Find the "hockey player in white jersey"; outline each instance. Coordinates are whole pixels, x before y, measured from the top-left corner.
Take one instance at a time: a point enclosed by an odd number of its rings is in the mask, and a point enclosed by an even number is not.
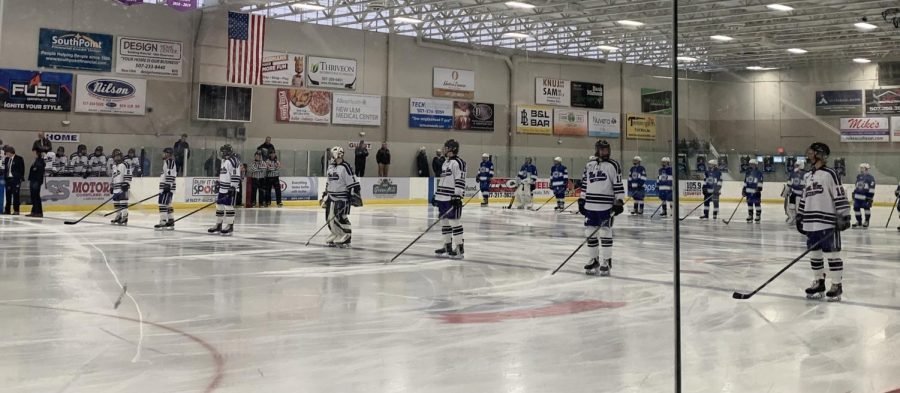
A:
[[[162,172],[159,179],[159,191],[158,204],[160,220],[158,224],[153,227],[158,230],[174,230],[174,210],[172,205],[173,197],[176,187],[177,168],[174,156],[174,151],[171,147],[167,147],[163,150],[162,163]]]
[[[855,189],[853,193],[853,210],[855,215],[856,221],[852,226],[854,228],[868,228],[871,216],[871,210],[875,193],[875,178],[869,172],[871,166],[867,163],[863,163],[859,165],[859,173],[856,179]],[[863,221],[863,211],[865,215],[865,221]]]
[[[803,164],[799,162],[795,162],[793,170],[789,176],[787,185],[789,189],[789,193],[787,199],[787,213],[788,217],[787,221],[790,226],[795,224],[797,212],[797,200],[802,194],[805,187],[804,178],[806,173],[803,169]]]
[[[595,145],[597,159],[587,162],[582,178],[581,191],[578,202],[579,212],[585,216],[585,230],[590,258],[589,263],[584,266],[586,274],[606,276],[610,275],[612,263],[613,234],[612,230],[613,218],[624,211],[624,203],[625,191],[622,181],[620,164],[610,158],[610,144],[604,140],[599,140]]]
[[[66,156],[64,147],[60,146],[58,148],[54,158],[52,168],[52,172],[53,176],[60,177],[69,176],[67,169],[69,165],[68,162],[68,157]]]
[[[841,247],[840,232],[849,228],[851,223],[849,202],[838,176],[834,170],[825,166],[831,149],[823,143],[815,142],[806,151],[807,159],[812,165],[812,171],[805,176],[805,187],[799,203],[799,209],[796,221],[796,226],[799,232],[807,237],[807,246],[810,250],[811,266],[813,273],[812,285],[804,291],[809,299],[821,299],[823,294],[831,301],[840,301],[842,293],[843,262],[840,255]],[[831,280],[831,287],[826,293],[824,264],[827,259],[829,269],[828,276]]]
[[[82,144],[77,147],[77,151],[69,157],[69,164],[72,169],[68,171],[73,175],[71,176],[87,178],[91,171],[89,164],[89,158],[87,154],[86,145]]]
[[[113,206],[118,211],[115,217],[110,223],[126,226],[128,222],[128,212],[130,183],[129,179],[128,168],[124,161],[122,153],[117,149],[114,150],[112,159],[114,163],[111,175],[111,182],[110,187],[113,197]]]
[[[357,207],[362,206],[362,200],[360,194],[361,187],[354,174],[353,169],[344,159],[344,149],[336,145],[330,151],[333,158],[330,162],[327,169],[327,182],[326,189],[320,202],[321,206],[326,209],[326,218],[331,233],[326,240],[326,246],[345,248],[350,247],[352,236],[351,224],[348,217],[351,206]]]
[[[95,149],[94,154],[89,157],[89,163],[91,175],[94,177],[100,177],[110,175],[107,171],[108,160],[106,156],[104,155],[102,146],[97,146]]]
[[[216,225],[208,229],[208,233],[212,234],[217,233],[227,236],[233,234],[233,226],[235,219],[235,210],[234,206],[236,199],[238,189],[241,181],[240,164],[234,154],[231,145],[225,144],[220,149],[222,162],[220,168],[219,177],[217,182],[218,190],[218,194],[216,198],[216,214],[217,220]]]
[[[462,213],[462,199],[465,193],[466,185],[466,163],[458,157],[460,147],[457,141],[450,139],[444,145],[445,160],[443,164],[433,203],[438,209],[441,220],[444,247],[435,250],[435,254],[439,256],[447,256],[454,259],[460,259],[464,257],[464,230],[460,221]]]

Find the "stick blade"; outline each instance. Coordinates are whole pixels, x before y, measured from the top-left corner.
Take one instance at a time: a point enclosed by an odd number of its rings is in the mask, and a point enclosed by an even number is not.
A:
[[[64,221],[64,224],[67,225],[73,225],[77,223],[76,221]]]
[[[750,298],[753,295],[751,294],[743,294],[738,292],[734,292],[732,296],[733,299],[741,300],[745,300]]]

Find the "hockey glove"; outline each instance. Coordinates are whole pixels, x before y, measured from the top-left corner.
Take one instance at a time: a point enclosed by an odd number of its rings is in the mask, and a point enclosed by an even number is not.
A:
[[[621,214],[624,210],[624,202],[620,199],[616,199],[613,205],[612,209],[614,216],[617,216]]]
[[[162,192],[165,193],[171,193],[171,185],[167,184],[166,183],[163,187]]]
[[[130,189],[130,184],[128,183],[126,183],[122,185],[122,191],[124,192],[128,192]]]
[[[320,207],[324,209],[326,208],[329,200],[327,192],[323,192],[322,197],[319,202],[320,203]]]
[[[438,207],[437,201],[436,200],[434,196],[432,196],[429,202],[431,206]]]
[[[837,227],[839,231],[844,231],[850,228],[851,226],[851,217],[848,215],[843,215],[838,217],[837,222]]]
[[[581,215],[586,216],[587,216],[587,211],[585,207],[586,201],[585,199],[579,199],[578,202],[578,211]]]
[[[530,192],[534,192],[536,188],[536,185],[534,183],[530,183],[532,184],[529,184],[530,190]]]
[[[450,203],[452,207],[458,211],[462,208],[462,201],[461,196],[457,195],[453,195],[451,198]]]
[[[236,192],[236,187],[232,186],[229,186],[228,191],[228,195],[229,197],[233,198],[236,196],[237,190]]]
[[[873,199],[866,199],[866,209],[871,209],[873,205]]]
[[[363,201],[361,197],[358,193],[351,193],[349,197],[349,201],[351,206],[356,207],[362,207],[363,205]]]
[[[802,216],[798,214],[795,218],[795,221],[796,227],[799,233],[803,235],[807,235],[803,228]]]

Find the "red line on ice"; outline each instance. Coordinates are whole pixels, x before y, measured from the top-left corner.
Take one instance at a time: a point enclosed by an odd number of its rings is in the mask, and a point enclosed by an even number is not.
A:
[[[610,309],[623,307],[627,304],[624,302],[609,302],[597,300],[583,300],[581,301],[571,301],[533,308],[490,312],[472,312],[444,313],[438,316],[443,322],[456,324],[463,323],[490,323],[508,320],[538,318],[576,314],[601,309]]]

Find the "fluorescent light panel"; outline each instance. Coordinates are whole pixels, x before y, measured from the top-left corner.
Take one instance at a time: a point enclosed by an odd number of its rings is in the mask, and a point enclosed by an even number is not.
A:
[[[854,23],[854,26],[859,29],[864,31],[868,31],[876,29],[877,27],[876,25],[865,22],[856,22],[858,23]]]
[[[803,49],[797,48],[788,48],[787,51],[794,54],[803,54],[808,53],[808,51]]]
[[[711,39],[716,41],[725,42],[732,41],[734,38],[728,36],[722,35],[714,35],[710,37]]]
[[[854,57],[853,62],[862,64],[866,64],[871,62],[871,60],[863,58],[855,58]]]
[[[770,4],[766,6],[768,8],[772,10],[785,12],[794,10],[794,8],[786,5],[779,4],[775,3],[777,4]]]
[[[675,58],[677,59],[676,60],[683,62],[694,62],[698,61],[698,59],[693,57],[687,56],[679,56]]]
[[[630,26],[634,27],[643,26],[644,24],[643,22],[628,20],[620,20],[615,23],[626,26]]]
[[[525,39],[531,37],[528,35],[523,33],[511,32],[507,32],[502,35],[502,37],[507,38],[521,39]]]
[[[414,18],[406,17],[394,17],[393,19],[396,23],[409,24],[419,24],[423,22],[422,20]]]
[[[322,11],[326,9],[326,7],[317,4],[303,3],[295,3],[290,5],[291,8],[296,11],[298,10],[317,11]]]
[[[773,67],[751,66],[746,67],[747,70],[758,71],[763,71],[774,70],[778,68]]]
[[[620,48],[614,46],[604,45],[600,45],[596,47],[596,49],[608,52],[614,52],[620,50]]]
[[[536,6],[528,3],[516,1],[509,1],[505,3],[505,5],[511,8],[528,9],[532,9]]]

